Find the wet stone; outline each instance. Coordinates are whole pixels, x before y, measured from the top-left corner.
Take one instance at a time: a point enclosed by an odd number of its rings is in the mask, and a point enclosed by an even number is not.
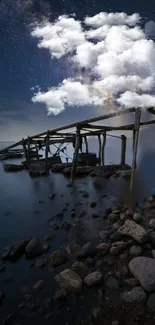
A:
[[[46,253],[50,248],[50,247],[49,243],[46,243],[43,245],[43,249]]]
[[[128,305],[140,304],[144,305],[143,304],[146,302],[147,298],[146,294],[142,288],[140,287],[136,287],[131,290],[131,291],[123,293],[121,296],[121,298],[123,302],[124,303]]]
[[[76,244],[71,244],[66,247],[66,252],[70,255],[71,255],[75,256],[79,254],[81,248],[80,245]]]
[[[61,301],[67,298],[68,294],[66,289],[65,288],[61,288],[57,290],[55,296],[55,300],[57,301]]]
[[[36,262],[36,266],[37,268],[41,268],[45,266],[46,264],[47,259],[38,259]]]
[[[148,299],[147,303],[148,309],[154,312],[155,312],[155,293],[153,293],[153,295],[152,293]]]
[[[91,208],[94,208],[98,205],[97,204],[96,202],[92,202],[90,205]]]
[[[120,251],[120,248],[116,246],[114,246],[110,248],[110,254],[116,256],[114,255],[118,255]]]
[[[114,223],[119,220],[119,215],[117,214],[111,213],[108,217],[108,219],[109,221]]]
[[[142,217],[139,213],[135,213],[133,216],[133,220],[138,223],[140,223],[142,221]]]
[[[135,278],[130,278],[123,281],[128,285],[132,287],[137,286],[139,285],[139,281]]]
[[[9,259],[10,252],[11,248],[10,247],[6,247],[6,249],[5,247],[1,254],[1,258],[4,260]]]
[[[119,282],[115,279],[111,277],[107,280],[106,285],[107,287],[112,290],[118,290],[119,288]]]
[[[38,280],[40,281],[37,281],[33,287],[35,290],[39,290],[43,289],[44,285],[44,284],[43,280]]]
[[[139,256],[142,254],[142,247],[139,245],[133,245],[132,247],[131,245],[130,251],[130,255],[134,257]]]
[[[87,276],[90,272],[87,266],[82,262],[78,262],[80,261],[76,262],[72,265],[72,270],[76,273],[83,279],[86,277],[84,276]]]
[[[51,266],[56,267],[62,264],[65,264],[68,260],[68,258],[66,254],[60,251],[56,251],[54,252],[53,252],[51,256],[49,258],[49,262]]]
[[[104,240],[108,238],[111,234],[111,230],[109,231],[100,231],[99,236]]]
[[[58,282],[59,282],[61,287],[65,288],[68,292],[73,293],[81,293],[83,289],[82,281],[78,274],[73,271],[69,269],[66,269],[60,273],[55,277]]]
[[[90,242],[89,242],[85,244],[82,248],[78,256],[81,258],[83,258],[91,256],[94,252],[94,247],[92,243]]]
[[[55,237],[54,235],[49,235],[51,236],[46,236],[45,239],[45,241],[51,241],[56,238]]]
[[[8,325],[12,324],[16,316],[14,313],[9,314],[2,322],[2,325]]]
[[[100,284],[102,280],[102,276],[101,272],[97,271],[94,272],[89,274],[84,278],[84,280],[85,284],[89,287],[91,287],[95,285]]]
[[[155,219],[151,219],[149,223],[149,226],[153,229],[155,230]]]

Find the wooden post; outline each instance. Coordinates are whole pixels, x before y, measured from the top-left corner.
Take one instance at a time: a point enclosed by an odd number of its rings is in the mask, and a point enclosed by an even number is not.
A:
[[[47,131],[47,134],[45,138],[45,146],[46,144],[45,151],[45,168],[47,172],[49,166],[48,165],[48,158],[49,144],[49,131]]]
[[[105,164],[105,152],[106,138],[106,130],[103,134],[103,135],[102,150],[101,152],[102,154],[101,160],[102,164],[103,167]]]
[[[121,165],[125,165],[126,157],[126,143],[127,139],[125,135],[121,135],[122,142],[121,147]]]
[[[27,146],[27,157],[28,169],[31,163],[31,161],[30,150],[31,150],[30,145],[30,139],[28,135]]]
[[[101,149],[102,151],[101,144],[101,134],[98,135],[99,151],[99,156],[98,154],[99,162],[99,166],[101,166]]]
[[[36,150],[36,155],[38,161],[39,159],[39,157],[37,143],[35,146]]]
[[[89,153],[88,144],[87,136],[84,136],[85,145],[86,153],[87,155]]]
[[[135,132],[137,131],[133,130],[133,155],[134,153],[135,140],[135,135],[136,133]],[[136,160],[135,162],[135,169],[136,167]]]
[[[80,144],[80,129],[78,126],[76,129],[76,135],[75,148],[73,160],[73,162],[71,174],[72,182],[74,181],[76,172],[76,168],[78,159],[78,156]]]
[[[134,181],[136,165],[136,160],[138,145],[139,135],[140,121],[141,115],[141,111],[138,107],[138,109],[136,109],[135,114],[135,126],[134,124],[135,136],[134,149],[133,153],[132,168],[130,183],[130,190],[133,190]]]
[[[24,153],[26,162],[27,166],[28,164],[28,159],[26,146],[24,138],[22,140]]]

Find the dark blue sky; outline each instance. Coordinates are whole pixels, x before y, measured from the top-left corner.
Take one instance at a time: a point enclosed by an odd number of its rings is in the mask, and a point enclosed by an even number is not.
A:
[[[67,108],[64,112],[57,116],[47,116],[47,111],[44,105],[38,104],[33,104],[31,100],[33,94],[31,87],[39,85],[42,90],[46,90],[47,87],[57,85],[66,75],[66,65],[64,68],[63,60],[51,60],[48,51],[38,48],[36,39],[31,37],[29,27],[29,23],[33,22],[34,18],[39,20],[43,15],[54,18],[61,14],[67,14],[76,13],[77,17],[81,19],[87,15],[95,15],[101,11],[124,12],[131,14],[137,11],[145,20],[154,20],[155,5],[153,1],[133,0],[129,1],[121,0],[53,0],[43,1],[23,0],[1,0],[0,7],[0,24],[1,28],[0,57],[0,141],[7,140],[15,140],[24,136],[48,129],[58,125],[62,125],[68,122],[74,121],[101,114],[101,111],[95,112],[95,110],[88,108]]]

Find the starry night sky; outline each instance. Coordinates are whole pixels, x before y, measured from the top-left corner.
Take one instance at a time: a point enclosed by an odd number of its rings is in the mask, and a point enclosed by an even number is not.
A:
[[[33,104],[31,100],[33,93],[31,89],[34,86],[39,85],[42,90],[46,90],[50,86],[56,86],[66,75],[68,67],[63,65],[63,60],[51,60],[49,52],[44,49],[37,48],[37,40],[33,38],[30,34],[29,24],[36,19],[39,21],[43,15],[53,19],[62,14],[69,14],[76,13],[78,19],[82,19],[87,15],[95,15],[101,11],[124,12],[130,14],[137,12],[147,20],[154,20],[154,11],[155,6],[153,1],[133,0],[129,1],[123,0],[43,0],[1,0],[0,5],[0,35],[1,39],[0,44],[0,141],[11,140],[17,140],[23,136],[25,136],[71,122],[102,114],[103,112],[88,109],[84,107],[79,109],[77,108],[67,108],[64,112],[57,116],[47,116],[47,111],[44,105],[38,104]]]

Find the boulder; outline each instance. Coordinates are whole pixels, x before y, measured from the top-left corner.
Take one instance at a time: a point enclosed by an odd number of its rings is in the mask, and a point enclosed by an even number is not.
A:
[[[145,301],[146,303],[147,298],[146,294],[142,288],[138,286],[138,287],[133,288],[132,290],[128,292],[124,292],[121,296],[121,299],[124,304],[131,305],[140,304],[144,305]]]
[[[21,240],[23,241],[16,242],[11,248],[10,252],[10,256],[9,257],[11,261],[16,260],[22,256],[24,254],[26,246],[27,246],[30,240]]]
[[[130,271],[133,275],[140,283],[143,288],[148,292],[152,292],[155,291],[155,259],[146,257],[136,257],[130,261],[129,266]]]
[[[72,265],[72,270],[76,273],[83,279],[87,276],[90,272],[88,268],[83,262],[78,261],[76,262]]]
[[[61,287],[65,288],[68,292],[73,293],[81,293],[83,289],[82,281],[79,275],[73,271],[69,269],[66,269],[60,273],[55,277],[58,282],[59,282]]]
[[[30,257],[36,257],[42,254],[43,252],[43,247],[41,242],[39,238],[37,237],[36,237],[31,240],[29,242],[26,247],[25,251],[27,256]]]
[[[118,233],[120,233],[122,235],[126,235],[131,237],[135,239],[140,244],[145,242],[146,240],[147,242],[148,236],[146,230],[135,222],[131,220],[126,220],[123,226],[119,229],[118,228]]]
[[[102,280],[102,276],[101,272],[97,271],[96,271],[94,272],[93,272],[87,275],[84,279],[85,284],[89,287],[91,287],[95,285],[100,284]]]
[[[49,258],[49,262],[51,266],[56,267],[62,264],[65,264],[68,260],[68,258],[66,254],[58,250],[54,252],[53,252],[51,256]]]

